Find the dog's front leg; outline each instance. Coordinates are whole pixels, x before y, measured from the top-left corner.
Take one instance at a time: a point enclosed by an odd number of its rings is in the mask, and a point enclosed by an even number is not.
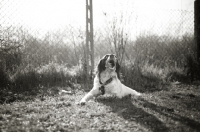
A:
[[[95,88],[94,88],[89,92],[81,99],[80,104],[83,105],[92,98],[97,96],[100,95],[99,89]]]

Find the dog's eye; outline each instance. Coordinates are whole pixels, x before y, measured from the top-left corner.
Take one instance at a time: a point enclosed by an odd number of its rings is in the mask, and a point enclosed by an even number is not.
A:
[[[106,60],[107,59],[109,55],[105,55],[104,59]]]
[[[115,59],[117,58],[116,55],[112,54],[111,56],[110,54],[110,58]]]
[[[110,58],[115,58],[115,55],[110,55]]]

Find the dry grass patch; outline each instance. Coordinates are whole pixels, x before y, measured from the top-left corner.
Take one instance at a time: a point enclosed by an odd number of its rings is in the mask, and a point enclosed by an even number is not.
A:
[[[44,96],[43,99],[37,97],[33,100],[25,101],[17,101],[12,103],[8,103],[0,105],[0,125],[1,131],[81,131],[98,130],[121,131],[155,131],[153,132],[162,131],[198,131],[200,128],[200,112],[199,114],[200,106],[200,93],[198,85],[181,85],[173,85],[167,90],[157,91],[145,94],[145,92],[141,98],[128,97],[128,96],[121,99],[116,98],[112,96],[101,96],[89,102],[83,106],[75,104],[83,97],[85,93],[81,91],[71,95]]]

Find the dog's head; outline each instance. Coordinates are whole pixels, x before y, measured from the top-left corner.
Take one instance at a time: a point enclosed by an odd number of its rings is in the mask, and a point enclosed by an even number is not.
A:
[[[106,55],[100,60],[98,65],[97,68],[98,71],[97,71],[99,74],[103,71],[107,69],[108,69],[112,70],[116,72],[119,79],[119,74],[120,66],[118,62],[117,57],[113,54],[108,54]]]

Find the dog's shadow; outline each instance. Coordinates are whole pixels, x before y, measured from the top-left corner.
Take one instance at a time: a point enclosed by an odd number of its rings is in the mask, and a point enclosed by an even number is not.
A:
[[[139,108],[134,105],[132,100],[130,96],[128,96],[121,99],[120,99],[113,97],[100,97],[96,98],[96,101],[104,104],[105,105],[110,107],[111,108],[111,112],[117,113],[117,114],[126,120],[132,122],[132,121],[137,123],[143,126],[151,131],[157,132],[161,132],[159,131],[165,132],[169,131],[169,130],[163,122],[162,122],[153,115],[146,112],[141,108]]]
[[[163,131],[161,132],[165,132],[170,131],[170,128],[166,126],[167,120],[171,120],[173,122],[178,122],[182,124],[183,125],[187,126],[188,130],[195,131],[196,131],[200,130],[200,123],[196,121],[185,116],[181,115],[175,113],[173,108],[169,108],[157,105],[146,100],[142,98],[137,99],[133,99],[129,96],[128,96],[121,99],[120,99],[113,97],[97,97],[96,101],[104,104],[105,105],[110,107],[112,112],[117,113],[119,117],[120,116],[126,120],[131,121],[138,123],[151,131],[158,132]],[[156,116],[160,115],[166,118],[162,121],[156,117]],[[138,102],[142,104],[142,106],[138,107],[138,106],[134,104],[134,102]],[[151,111],[151,114],[150,112],[148,113],[147,111]]]

